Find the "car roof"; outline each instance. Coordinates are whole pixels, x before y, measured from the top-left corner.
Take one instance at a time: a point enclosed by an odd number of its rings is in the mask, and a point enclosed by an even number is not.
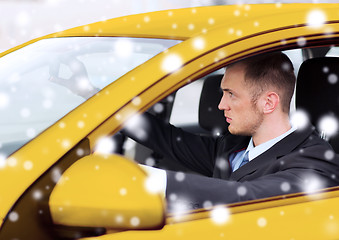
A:
[[[312,10],[324,10],[326,15],[326,10],[339,9],[339,3],[276,3],[274,4],[245,4],[229,5],[211,6],[188,8],[176,9],[153,12],[120,17],[89,24],[65,30],[34,39],[1,53],[0,57],[35,42],[43,39],[61,37],[78,37],[93,36],[151,38],[185,40],[197,36],[208,33],[216,29],[220,29],[240,24],[243,22],[247,24],[252,19],[255,27],[259,26],[260,21],[265,21],[271,17],[274,19],[274,23],[283,23],[294,13],[303,16],[307,16]],[[295,24],[307,24],[308,19],[304,17],[304,19]]]
[[[313,4],[315,3],[283,4],[278,3],[276,4],[245,4],[202,7],[169,10],[140,14],[111,19],[70,29],[53,35],[56,37],[77,36],[115,36],[136,37],[159,38],[164,38],[184,40],[219,27],[230,25],[251,19],[259,19],[272,15],[281,16],[281,20],[284,21],[284,14],[294,12],[308,12],[314,9],[331,9],[339,6],[339,4]]]

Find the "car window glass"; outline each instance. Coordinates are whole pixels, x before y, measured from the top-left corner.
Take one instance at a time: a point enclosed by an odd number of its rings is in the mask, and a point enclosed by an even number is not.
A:
[[[328,57],[339,57],[339,47],[332,47],[326,55]]]
[[[180,42],[175,40],[144,39],[101,37],[72,37],[68,38],[55,38],[42,40],[6,55],[0,58],[0,113],[2,117],[0,121],[0,155],[3,159],[83,102],[102,88],[113,82],[124,74],[166,49]]]
[[[294,49],[290,50],[282,51],[289,57],[293,64],[295,76],[298,72],[301,64],[302,64],[303,60],[302,51],[301,49]]]
[[[293,64],[294,70],[295,75],[297,76],[299,69],[303,61],[302,49],[294,49],[292,50],[283,51],[283,53],[284,53],[289,57]],[[295,91],[291,100],[290,111],[291,113],[295,112],[296,108],[295,103]]]
[[[187,126],[198,123],[198,108],[200,97],[201,89],[202,91],[203,79],[194,82],[182,88],[177,91],[171,115],[170,123],[179,127]]]

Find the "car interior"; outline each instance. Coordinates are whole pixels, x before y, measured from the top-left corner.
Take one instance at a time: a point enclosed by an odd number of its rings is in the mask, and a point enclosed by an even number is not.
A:
[[[335,131],[335,133],[328,135],[321,128],[319,122],[324,116],[328,116],[336,122],[339,114],[337,104],[339,103],[339,99],[337,95],[338,89],[337,83],[339,74],[339,58],[333,56],[339,56],[339,50],[335,47],[321,47],[313,48],[290,50],[284,52],[291,58],[294,65],[297,82],[295,90],[295,95],[292,100],[291,107],[291,113],[297,110],[303,110],[309,115],[309,119],[312,125],[316,127],[321,137],[329,141],[337,154],[339,149],[338,129],[334,126],[327,126]],[[221,69],[180,89],[168,97],[162,100],[149,109],[149,112],[166,121],[189,132],[202,135],[218,136],[227,132],[227,126],[222,111],[218,110],[218,105],[222,95],[220,88],[220,83],[225,69]],[[153,166],[158,168],[178,171],[189,172],[186,168],[178,163],[168,159],[160,153],[155,152],[137,143],[128,138],[124,143],[122,152],[128,157],[133,159],[139,163]],[[187,112],[191,113],[190,120],[184,120],[182,115],[187,116]],[[158,104],[162,104],[162,112],[156,111]],[[191,91],[197,91],[197,96],[193,96]],[[193,102],[192,98],[199,98]],[[329,125],[326,121],[324,124]]]

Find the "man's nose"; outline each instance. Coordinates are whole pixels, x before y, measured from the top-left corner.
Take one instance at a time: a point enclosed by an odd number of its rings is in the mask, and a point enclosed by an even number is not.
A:
[[[223,95],[219,103],[218,108],[220,110],[229,110],[229,106],[226,99],[224,95]]]

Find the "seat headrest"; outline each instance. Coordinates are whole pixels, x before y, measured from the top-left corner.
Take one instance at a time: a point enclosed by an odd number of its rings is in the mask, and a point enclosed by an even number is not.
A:
[[[323,57],[319,58],[315,58],[307,60],[301,65],[297,78],[296,97],[296,106],[307,111],[310,116],[311,123],[316,127],[320,118],[326,115],[331,115],[337,117],[339,116],[339,100],[338,96],[339,90],[339,58],[333,57]]]
[[[220,88],[220,83],[223,75],[215,75],[205,78],[201,94],[199,106],[199,125],[203,128],[215,134],[219,133],[224,135],[227,131],[228,125],[225,119],[223,112],[218,109],[218,105],[222,97],[222,91]]]
[[[297,109],[302,109],[306,111],[310,118],[310,122],[317,128],[319,132],[332,146],[336,152],[339,152],[339,138],[338,129],[330,122],[322,122],[325,124],[324,129],[320,129],[319,125],[324,116],[337,122],[339,118],[339,62],[339,58],[333,57],[322,57],[320,58],[315,58],[307,60],[301,65],[297,78],[296,97],[296,105]],[[330,130],[331,135],[328,134]]]

